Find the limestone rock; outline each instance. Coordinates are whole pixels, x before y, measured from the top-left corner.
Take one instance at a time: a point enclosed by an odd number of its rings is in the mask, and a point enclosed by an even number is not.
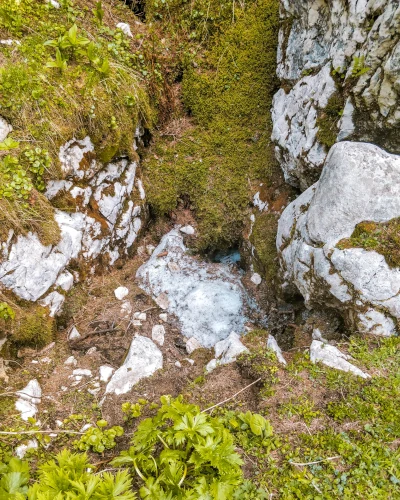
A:
[[[22,389],[16,393],[19,397],[15,404],[16,409],[21,413],[21,418],[26,421],[31,417],[34,417],[38,411],[37,405],[40,404],[42,395],[41,387],[36,379],[33,379]]]
[[[74,356],[70,356],[65,360],[64,365],[75,366],[77,365],[77,361],[75,357]]]
[[[310,359],[312,363],[320,362],[329,367],[343,371],[352,373],[365,379],[370,378],[370,375],[365,373],[347,360],[352,358],[342,352],[334,346],[315,340],[314,339],[310,347]]]
[[[155,342],[161,346],[163,346],[165,338],[165,330],[164,326],[160,325],[154,325],[152,329],[152,338]]]
[[[215,358],[208,363],[206,367],[206,371],[210,372],[218,366],[228,364],[234,362],[239,355],[244,352],[246,352],[249,350],[240,342],[240,336],[233,331],[227,338],[215,344]]]
[[[245,308],[247,304],[247,297],[240,280],[239,273],[227,266],[202,262],[187,254],[182,235],[179,229],[174,229],[164,236],[148,261],[138,269],[136,276],[142,289],[151,294],[159,306],[171,313],[175,314],[180,321],[182,334],[187,338],[194,337],[203,347],[211,347],[217,342],[227,337],[232,330],[243,331],[245,322]],[[170,262],[177,264],[180,270],[170,272]]]
[[[261,276],[257,273],[253,273],[250,279],[256,285],[260,285],[262,281],[262,280]]]
[[[342,117],[337,125],[337,142],[349,138],[353,140],[373,142],[395,153],[400,153],[400,137],[398,133],[400,96],[400,7],[397,0],[363,0],[358,2],[341,0],[281,0],[280,12],[282,23],[279,35],[277,75],[285,85],[275,96],[273,106],[273,138],[277,145],[277,156],[282,165],[286,178],[291,184],[304,190],[317,180],[328,151],[318,140],[316,118],[324,116],[328,98],[335,93],[340,100],[345,97],[330,75],[333,70],[347,90]]]
[[[129,293],[129,292],[128,288],[124,287],[118,287],[118,288],[114,290],[114,294],[117,299],[119,300],[123,300]]]
[[[52,292],[39,302],[42,306],[47,307],[49,307],[49,317],[53,317],[57,315],[61,312],[62,307],[65,300],[65,297],[56,291]]]
[[[133,38],[133,37],[130,26],[126,23],[121,22],[116,25],[117,29],[118,28],[127,36],[131,38]]]
[[[195,233],[195,229],[190,225],[185,225],[187,226],[180,227],[180,231],[185,234],[188,235],[194,235]]]
[[[68,336],[68,340],[76,340],[80,338],[81,336],[81,335],[75,326],[73,326]]]
[[[157,346],[148,338],[141,336],[136,336],[132,341],[129,351],[123,365],[114,373],[106,388],[106,393],[113,393],[117,395],[124,394],[130,391],[134,385],[138,383],[143,378],[153,375],[157,370],[162,368],[163,364],[163,357],[161,352]]]
[[[100,381],[103,382],[107,383],[110,379],[115,370],[113,367],[106,365],[101,365],[99,369],[99,373]]]
[[[195,350],[203,348],[203,347],[200,343],[195,337],[192,337],[188,339],[186,343],[186,350],[188,354],[192,354]]]
[[[286,365],[287,363],[284,357],[283,356],[282,351],[279,346],[275,338],[270,334],[267,341],[267,348],[275,352],[276,356],[278,360],[281,364]]]
[[[360,248],[338,248],[339,240],[351,237],[356,224],[365,221],[385,222],[400,216],[400,156],[389,154],[375,145],[365,143],[343,142],[333,146],[329,154],[320,179],[287,207],[280,218],[277,237],[277,247],[286,283],[294,285],[303,296],[307,306],[314,308],[329,308],[338,310],[351,328],[387,336],[395,332],[393,318],[400,319],[400,269],[389,267],[383,255]]]

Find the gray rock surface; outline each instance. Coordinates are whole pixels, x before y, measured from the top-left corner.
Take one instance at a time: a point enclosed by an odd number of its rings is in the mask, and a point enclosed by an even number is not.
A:
[[[136,336],[132,341],[128,354],[123,364],[113,375],[106,388],[106,393],[113,393],[117,395],[124,394],[130,391],[134,385],[138,383],[143,378],[151,376],[159,369],[163,368],[163,357],[161,352],[152,340],[146,337],[140,336]]]
[[[320,362],[329,367],[339,370],[352,373],[365,379],[370,378],[370,376],[348,361],[351,357],[341,352],[340,350],[333,346],[314,339],[310,347],[310,359],[312,363]]]
[[[277,73],[284,86],[275,97],[273,107],[274,132],[273,137],[277,144],[277,156],[280,161],[287,180],[292,184],[304,190],[318,178],[327,150],[316,138],[316,116],[322,114],[329,97],[336,91],[343,103],[343,115],[338,124],[337,140],[351,139],[373,142],[395,153],[400,153],[400,6],[398,0],[281,0],[281,13],[282,25],[279,36],[278,63]]]
[[[400,216],[400,156],[388,154],[377,146],[365,143],[343,142],[337,144],[331,149],[319,181],[305,191],[285,209],[279,222],[277,238],[277,248],[287,286],[294,284],[303,296],[307,306],[317,308],[329,307],[338,311],[343,315],[349,326],[358,330],[387,336],[395,333],[395,320],[400,319],[400,269],[389,267],[383,255],[360,248],[341,249],[336,246],[341,239],[350,237],[356,225],[364,221],[384,222]]]
[[[267,348],[275,352],[276,356],[278,360],[281,364],[286,365],[287,363],[284,357],[283,356],[282,351],[277,342],[275,338],[270,334],[267,341]]]
[[[239,355],[244,352],[249,350],[244,346],[240,340],[240,336],[234,332],[230,332],[232,333],[225,339],[215,344],[215,358],[208,363],[206,367],[206,371],[210,372],[218,366],[228,364],[234,362]]]

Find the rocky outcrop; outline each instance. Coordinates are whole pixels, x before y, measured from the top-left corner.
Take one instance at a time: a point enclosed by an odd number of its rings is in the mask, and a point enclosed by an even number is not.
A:
[[[57,245],[44,246],[36,234],[16,235],[10,232],[8,240],[2,244],[2,259],[0,263],[0,282],[19,297],[31,301],[36,301],[44,296],[54,287],[62,291],[68,290],[79,276],[76,272],[72,274],[65,270],[72,261],[81,260],[93,272],[99,262],[111,265],[126,254],[136,239],[145,217],[144,202],[145,195],[141,181],[136,175],[137,163],[124,158],[105,165],[96,159],[94,148],[89,136],[82,140],[73,139],[60,148],[59,157],[64,178],[61,180],[49,181],[45,195],[56,205],[63,208],[56,210],[55,217],[61,231],[61,238]],[[53,316],[59,310],[62,297],[58,292],[51,292],[43,301],[43,305],[49,306]]]
[[[277,246],[287,289],[294,285],[303,296],[309,308],[332,308],[342,314],[348,325],[360,331],[391,336],[396,330],[396,325],[400,317],[400,268],[390,268],[384,256],[374,251],[358,248],[338,248],[338,243],[345,238],[350,238],[356,225],[364,221],[385,222],[400,216],[400,156],[392,155],[374,145],[364,143],[342,142],[332,147],[325,164],[320,180],[308,189],[285,209],[279,223],[277,239]]]
[[[373,142],[393,153],[400,153],[400,8],[398,0],[281,0],[281,12],[282,26],[279,37],[278,64],[278,75],[282,82],[282,87],[274,97],[273,110],[273,139],[276,143],[276,153],[288,182],[304,190],[318,179],[331,142],[347,139]],[[320,137],[323,127],[329,139]]]

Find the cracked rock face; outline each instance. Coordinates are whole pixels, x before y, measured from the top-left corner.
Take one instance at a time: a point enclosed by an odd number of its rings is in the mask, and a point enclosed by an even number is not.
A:
[[[273,104],[273,139],[277,145],[276,152],[287,180],[291,184],[304,190],[317,179],[328,151],[317,139],[316,117],[323,112],[329,97],[337,91],[344,103],[342,117],[337,126],[337,142],[346,139],[373,142],[394,153],[400,153],[400,6],[398,0],[281,0],[281,18],[283,22],[279,37],[277,74],[285,86],[275,96]]]
[[[303,193],[285,209],[279,223],[277,239],[277,246],[286,284],[293,284],[303,296],[307,306],[315,308],[329,307],[338,311],[343,315],[348,325],[360,331],[389,336],[396,332],[396,322],[400,317],[400,269],[389,267],[384,257],[376,252],[358,248],[339,249],[337,245],[340,240],[351,236],[356,225],[364,221],[385,222],[400,216],[400,156],[389,154],[375,145],[364,143],[342,142],[333,146],[329,154],[320,179]]]
[[[45,194],[50,201],[62,195],[76,204],[75,211],[71,212],[56,210],[55,218],[61,230],[61,238],[59,244],[52,246],[43,246],[36,234],[15,235],[11,232],[7,242],[2,243],[2,258],[0,262],[0,282],[24,300],[35,301],[43,297],[55,285],[67,290],[73,285],[73,275],[64,271],[72,259],[83,257],[85,262],[95,266],[97,257],[106,257],[111,265],[119,258],[125,255],[136,239],[145,215],[143,186],[136,176],[137,164],[126,159],[121,159],[105,166],[97,161],[90,137],[80,140],[73,139],[60,148],[59,156],[62,169],[66,177],[62,180],[50,181]],[[52,294],[43,300],[48,305],[54,302]]]

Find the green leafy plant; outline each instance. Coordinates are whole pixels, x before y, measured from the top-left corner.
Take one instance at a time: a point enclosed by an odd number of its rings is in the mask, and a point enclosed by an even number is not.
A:
[[[92,12],[95,18],[97,24],[100,26],[103,24],[104,11],[102,7],[102,2],[100,1],[98,2],[96,2],[96,6],[93,10],[92,8]]]
[[[141,499],[186,499],[205,498],[223,500],[231,499],[234,492],[243,482],[242,461],[235,449],[232,435],[221,419],[214,418],[200,411],[198,406],[184,403],[181,396],[175,399],[165,396],[161,398],[162,405],[155,417],[143,420],[139,425],[132,440],[132,445],[129,451],[124,452],[111,463],[115,466],[131,466],[143,482],[140,492]]]
[[[43,177],[45,172],[49,169],[51,162],[50,157],[48,151],[37,147],[33,149],[28,149],[23,153],[28,162],[28,167],[29,171],[33,174],[34,178],[35,187],[40,191],[44,191],[46,186]]]
[[[12,139],[13,138],[8,137],[2,142],[0,142],[0,151],[15,149],[19,147],[19,142]]]
[[[5,302],[0,302],[0,318],[4,320],[11,320],[15,318],[15,313],[13,309]]]
[[[148,401],[143,399],[139,399],[137,403],[134,403],[126,402],[122,404],[122,410],[124,414],[124,421],[130,421],[141,416],[142,414],[143,409],[148,403]]]
[[[21,199],[22,200],[27,200],[33,187],[32,181],[31,180],[27,173],[20,164],[18,159],[10,155],[6,155],[0,162],[0,176],[1,180],[0,185],[0,198],[5,198],[9,200]]]
[[[67,61],[62,54],[59,48],[58,49],[57,47],[56,52],[55,60],[51,60],[46,63],[46,66],[50,68],[58,68],[61,72],[65,70],[67,67]]]
[[[29,470],[29,464],[13,457],[8,463],[0,463],[0,499],[5,500],[47,500],[54,499],[65,500],[103,500],[107,499],[134,500],[137,496],[132,492],[131,478],[126,471],[119,472],[114,475],[106,472],[99,474],[93,474],[93,468],[89,463],[86,454],[75,454],[65,449],[53,459],[40,466],[38,473],[39,479],[32,486],[28,487],[30,477]]]
[[[363,55],[359,57],[354,57],[353,61],[352,74],[353,77],[358,78],[369,71],[370,67],[365,66],[365,56]]]
[[[109,423],[104,420],[99,420],[96,427],[90,427],[81,438],[74,443],[75,448],[81,451],[92,450],[99,453],[102,453],[106,450],[114,448],[116,444],[115,438],[123,435],[124,432],[121,426],[114,426],[108,429],[105,429]]]

